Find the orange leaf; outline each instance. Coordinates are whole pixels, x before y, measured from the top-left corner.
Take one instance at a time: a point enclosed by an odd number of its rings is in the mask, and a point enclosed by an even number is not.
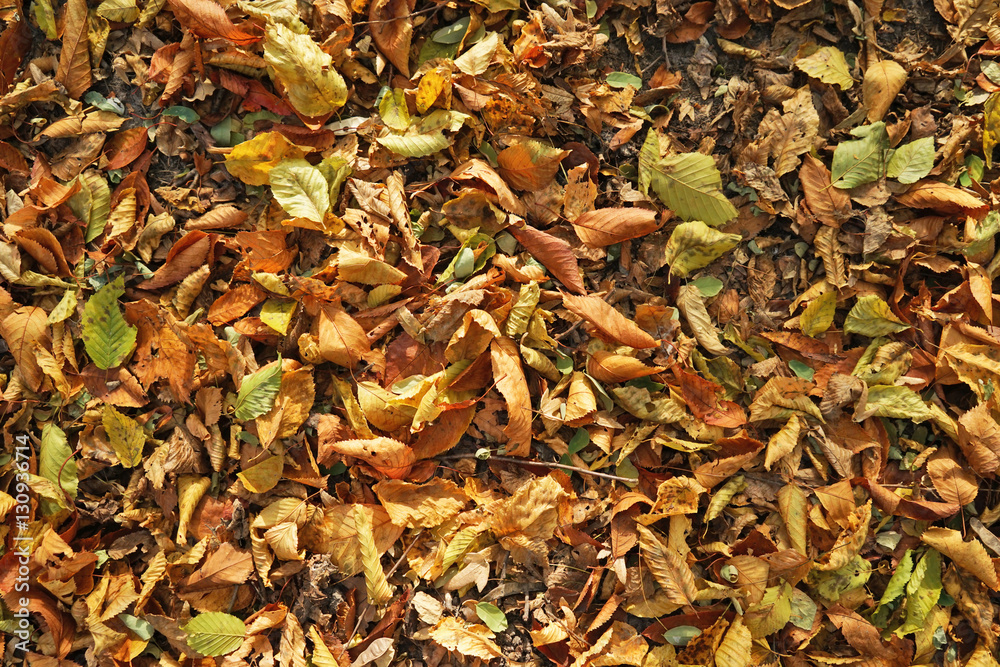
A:
[[[561,160],[569,155],[570,151],[558,149],[537,140],[523,139],[500,152],[497,157],[500,173],[509,184],[516,189],[527,191],[541,190],[553,181],[558,171]]]
[[[523,228],[511,227],[507,230],[517,239],[520,244],[570,290],[575,293],[582,294],[586,292],[580,274],[579,266],[570,246],[563,240],[525,224]]]
[[[633,357],[615,354],[602,350],[596,350],[587,357],[587,373],[599,381],[610,383],[619,383],[651,375],[666,370],[662,367],[648,366],[641,361]]]
[[[391,438],[385,437],[375,437],[371,439],[357,439],[328,443],[327,447],[337,453],[355,458],[363,462],[392,479],[402,479],[407,476],[416,458],[412,449],[407,445]]]
[[[515,456],[528,456],[530,452],[532,434],[531,429],[532,416],[531,400],[528,385],[521,365],[519,351],[516,343],[511,338],[501,337],[493,340],[490,346],[493,369],[497,389],[505,398],[507,403],[508,423],[504,430],[509,439],[507,455]]]
[[[409,54],[413,29],[413,23],[410,15],[415,6],[415,0],[374,0],[369,7],[370,30],[376,46],[403,75],[409,77]]]
[[[657,347],[656,340],[602,299],[598,297],[588,296],[576,296],[563,294],[563,304],[567,309],[591,323],[604,335],[620,344],[639,349]]]
[[[195,35],[205,38],[222,38],[238,45],[248,45],[260,41],[261,36],[251,34],[238,27],[231,21],[222,7],[211,0],[168,0],[169,7],[181,25]]]
[[[572,223],[579,239],[589,246],[599,248],[646,235],[656,230],[659,226],[655,211],[636,208],[606,208],[585,213]]]
[[[851,202],[850,197],[846,191],[832,187],[830,172],[823,163],[809,155],[805,155],[799,173],[800,179],[807,204],[815,217],[825,224],[838,228],[851,215]]]
[[[91,70],[87,22],[88,18],[88,9],[86,0],[68,0],[66,6],[59,65],[57,70],[56,81],[62,84],[71,98],[78,98],[91,86]]]
[[[696,417],[708,424],[728,428],[736,428],[746,423],[746,415],[738,405],[730,401],[720,400],[717,394],[723,390],[719,385],[674,366],[672,370],[679,383],[680,390],[688,407]]]

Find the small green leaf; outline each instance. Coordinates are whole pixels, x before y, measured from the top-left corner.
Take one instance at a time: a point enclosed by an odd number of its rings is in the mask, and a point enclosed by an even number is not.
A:
[[[172,106],[165,109],[162,113],[163,116],[180,118],[180,119],[189,124],[197,123],[201,117],[197,112],[190,108],[183,106]]]
[[[504,632],[508,627],[508,621],[504,613],[496,606],[487,602],[479,602],[476,606],[476,612],[480,619],[494,632]]]
[[[724,286],[722,281],[712,276],[703,276],[689,283],[699,290],[703,297],[708,298],[714,297],[720,293]]]
[[[118,614],[118,619],[130,630],[142,640],[147,641],[152,638],[155,629],[149,622],[126,613]]]
[[[82,336],[87,353],[98,368],[106,370],[120,365],[132,351],[136,342],[137,328],[128,324],[123,317],[117,300],[124,292],[124,278],[120,276],[96,292],[86,303],[82,318]]]
[[[613,88],[625,88],[630,85],[637,90],[642,87],[642,78],[625,72],[616,71],[608,74],[606,78],[607,85]]]
[[[394,130],[403,131],[409,127],[411,121],[405,96],[405,92],[401,89],[397,88],[384,94],[379,105],[379,113],[385,125]]]
[[[684,278],[692,272],[709,265],[717,259],[734,248],[742,239],[741,235],[724,233],[710,227],[703,222],[698,220],[679,224],[673,231],[664,251],[664,258],[670,267],[670,274]]]
[[[450,25],[440,29],[433,33],[432,40],[440,44],[456,44],[460,42],[465,35],[471,22],[471,17],[464,17]]]
[[[250,375],[244,377],[234,404],[236,418],[242,421],[254,419],[270,410],[280,389],[281,381],[281,357],[277,361],[262,368]]]
[[[573,454],[577,453],[586,447],[590,442],[590,434],[586,429],[581,427],[576,432],[568,444],[568,453]]]
[[[240,647],[246,635],[246,625],[242,620],[232,615],[220,612],[207,612],[197,616],[181,628],[187,635],[187,643],[194,650],[204,656],[214,657],[228,654]]]
[[[925,137],[903,145],[892,154],[887,167],[887,177],[897,179],[900,183],[909,184],[915,183],[929,174],[933,166],[935,152],[934,137]]]
[[[813,379],[815,372],[811,367],[797,360],[792,360],[788,362],[788,364],[791,370],[800,378],[810,381]]]
[[[64,431],[53,423],[48,423],[43,427],[42,436],[38,459],[38,474],[60,488],[70,497],[76,499],[78,491],[78,470],[76,462]]]
[[[663,639],[674,646],[685,646],[695,637],[701,635],[701,630],[693,626],[681,625],[667,630],[663,634]]]

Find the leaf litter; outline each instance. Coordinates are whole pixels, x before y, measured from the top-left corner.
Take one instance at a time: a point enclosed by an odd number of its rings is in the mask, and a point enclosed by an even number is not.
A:
[[[1000,440],[1000,341],[995,326],[998,214],[991,159],[1000,137],[1000,37],[991,3],[836,2],[569,2],[360,0],[353,2],[44,0],[1,10],[0,163],[5,194],[0,239],[0,385],[3,401],[1,631],[5,658],[47,665],[225,665],[556,664],[563,667],[907,664],[996,665]],[[30,593],[18,588],[17,567],[27,568]]]

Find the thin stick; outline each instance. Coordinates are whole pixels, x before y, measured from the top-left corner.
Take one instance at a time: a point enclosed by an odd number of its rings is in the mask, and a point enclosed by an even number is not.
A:
[[[513,457],[500,456],[491,454],[489,458],[484,460],[493,460],[524,465],[535,465],[550,468],[561,469],[629,484],[634,484],[638,480],[600,472],[565,464],[551,462],[535,461]],[[476,458],[475,454],[460,454],[441,458],[448,460],[452,460]]]

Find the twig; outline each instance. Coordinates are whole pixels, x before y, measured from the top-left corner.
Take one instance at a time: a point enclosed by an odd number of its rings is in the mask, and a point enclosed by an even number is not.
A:
[[[597,477],[630,484],[634,484],[637,481],[634,479],[591,470],[581,467],[558,463],[551,462],[535,461],[513,457],[501,456],[491,454],[488,460],[493,460],[524,465],[534,465],[543,467],[567,470]],[[452,460],[476,458],[475,454],[457,454],[441,458],[447,460]]]

